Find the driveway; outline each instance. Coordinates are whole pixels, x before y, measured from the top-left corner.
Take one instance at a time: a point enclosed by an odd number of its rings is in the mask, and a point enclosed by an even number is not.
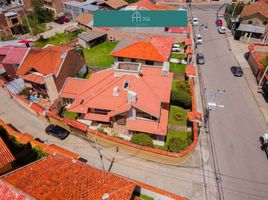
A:
[[[220,175],[219,180],[219,191],[223,194],[221,199],[232,200],[246,199],[249,200],[258,200],[268,199],[268,180],[267,159],[265,153],[260,150],[260,145],[258,139],[260,135],[264,133],[267,129],[265,121],[253,96],[244,77],[240,78],[234,77],[230,71],[230,67],[238,64],[236,58],[229,49],[226,36],[218,34],[215,24],[216,16],[216,10],[208,6],[204,6],[200,7],[192,5],[194,16],[199,18],[200,23],[208,24],[209,27],[207,31],[202,31],[201,34],[203,38],[203,44],[199,46],[197,52],[203,52],[206,58],[206,64],[199,67],[202,77],[204,87],[209,91],[215,91],[218,89],[227,91],[223,95],[214,99],[217,104],[224,104],[224,109],[219,108],[214,110],[210,113],[210,132],[212,140],[212,145],[215,149],[215,157],[214,161],[218,169]]]
[[[202,154],[199,147],[191,159],[189,159],[182,167],[171,166],[159,164],[144,160],[122,153],[117,153],[110,149],[100,147],[105,170],[108,170],[117,174],[137,180],[182,196],[195,200],[201,200],[205,198],[204,185],[204,175],[209,181],[213,182],[213,174],[210,165],[212,164],[207,162],[209,154],[207,151],[208,147],[205,137],[202,146]],[[8,94],[3,88],[0,88],[0,118],[7,123],[10,123],[20,131],[29,133],[35,137],[39,137],[48,144],[56,144],[79,154],[84,158],[88,160],[88,164],[92,165],[98,168],[102,168],[100,157],[93,143],[87,142],[75,136],[71,135],[62,141],[57,139],[52,136],[45,134],[44,130],[48,124],[41,120],[18,105]],[[212,187],[207,187],[207,191],[211,196],[215,196],[215,189],[212,183]],[[202,162],[200,159],[201,154],[202,155],[207,158]],[[203,163],[206,167],[206,172],[201,166]]]

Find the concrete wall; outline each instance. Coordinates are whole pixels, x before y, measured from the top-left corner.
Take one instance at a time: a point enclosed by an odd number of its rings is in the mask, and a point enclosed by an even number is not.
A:
[[[45,84],[49,98],[52,103],[59,97],[59,95],[54,79],[53,75],[48,75],[44,77]]]

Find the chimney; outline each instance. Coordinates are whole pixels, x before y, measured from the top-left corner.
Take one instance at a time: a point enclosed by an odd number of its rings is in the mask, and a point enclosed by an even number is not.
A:
[[[119,91],[118,87],[114,87],[116,88],[113,88],[113,96],[119,96]]]

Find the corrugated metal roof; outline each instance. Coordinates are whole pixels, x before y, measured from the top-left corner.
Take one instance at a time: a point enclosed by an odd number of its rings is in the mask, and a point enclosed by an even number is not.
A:
[[[265,27],[255,26],[251,24],[240,24],[240,25],[237,30],[242,31],[248,32],[259,33],[263,34],[265,31]]]

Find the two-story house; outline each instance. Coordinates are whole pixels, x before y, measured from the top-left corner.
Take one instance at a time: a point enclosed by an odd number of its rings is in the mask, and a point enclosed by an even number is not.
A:
[[[154,67],[143,65],[140,63],[118,62],[115,67],[91,74],[90,79],[84,79],[68,78],[60,94],[60,96],[67,105],[68,111],[78,113],[78,120],[83,123],[90,125],[96,123],[105,124],[112,127],[114,131],[129,140],[133,133],[140,132],[150,134],[156,143],[164,144],[164,140],[167,133],[168,125],[168,118],[170,98],[173,76],[165,67]]]
[[[0,7],[0,36],[7,36],[19,34],[24,34],[25,32],[23,28],[23,24],[22,19],[25,15],[25,13],[23,9],[23,5],[11,4],[10,4],[2,7]]]
[[[159,66],[163,66],[164,64],[168,65],[172,47],[174,42],[174,38],[172,37],[160,36],[152,36],[154,37],[143,39],[125,39],[121,40],[111,53],[111,55],[115,57],[115,62],[134,62],[141,63],[146,65]]]
[[[17,75],[24,79],[26,83],[26,87],[30,88],[40,94],[44,96],[49,98],[52,103],[58,98],[59,92],[62,88],[67,77],[73,77],[84,67],[86,67],[84,58],[83,57],[81,51],[78,51],[73,48],[61,46],[48,46],[41,49],[31,48],[17,71]]]
[[[257,2],[252,4],[246,5],[242,11],[239,17],[239,25],[235,32],[235,37],[236,39],[240,39],[240,38],[246,42],[255,41],[264,41],[268,40],[268,3],[263,1],[259,2]]]

